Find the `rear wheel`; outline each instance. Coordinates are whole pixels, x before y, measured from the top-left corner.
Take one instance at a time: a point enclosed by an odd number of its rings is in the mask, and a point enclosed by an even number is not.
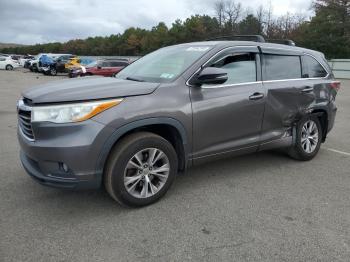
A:
[[[319,150],[322,142],[322,129],[319,121],[316,116],[310,116],[303,119],[298,123],[297,128],[295,144],[288,152],[291,157],[295,159],[305,161],[310,160],[315,157]]]
[[[13,66],[11,65],[6,65],[6,70],[13,70]]]
[[[177,173],[178,161],[176,153],[173,147],[168,141],[161,137],[152,133],[144,132],[140,132],[131,135],[125,138],[113,149],[106,166],[106,170],[104,176],[104,181],[106,189],[110,196],[122,204],[129,206],[143,206],[151,204],[155,202],[165,194],[173,182]]]

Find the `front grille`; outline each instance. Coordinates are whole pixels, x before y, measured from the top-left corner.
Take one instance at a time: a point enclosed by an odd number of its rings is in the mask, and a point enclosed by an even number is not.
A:
[[[27,106],[25,106],[23,102],[21,104],[19,101],[18,110],[18,121],[19,127],[22,132],[24,136],[30,140],[34,140],[34,136],[32,128],[31,119],[31,108]]]

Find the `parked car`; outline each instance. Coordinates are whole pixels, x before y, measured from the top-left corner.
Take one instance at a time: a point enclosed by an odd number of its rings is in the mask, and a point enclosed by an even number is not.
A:
[[[11,70],[15,69],[15,68],[19,67],[19,64],[10,57],[8,56],[9,57],[4,56],[0,56],[0,69]]]
[[[65,69],[66,62],[67,64],[69,60],[76,57],[75,55],[64,55],[59,57],[55,60],[56,64],[54,65],[56,72],[67,72],[66,67]]]
[[[80,66],[80,58],[78,57],[72,57],[74,58],[70,58],[67,62],[66,64],[65,62],[65,67],[66,71],[69,71],[71,68]]]
[[[35,58],[35,57],[30,55],[26,55],[22,57],[19,60],[19,64],[25,68],[28,68],[29,66],[29,61],[36,59]]]
[[[87,64],[86,69],[84,73],[82,68],[74,68],[70,70],[69,77],[86,76],[98,75],[103,76],[107,76],[109,77],[114,76],[125,67],[129,65],[129,61],[128,60],[118,59],[105,59],[103,60],[99,60],[88,65]]]
[[[43,55],[39,60],[39,63],[41,70],[40,70],[43,74],[48,75],[57,75],[56,62],[57,61],[47,55]]]
[[[42,72],[42,67],[40,63],[40,60],[41,56],[45,55],[51,57],[49,58],[55,59],[61,56],[66,55],[72,55],[70,54],[63,54],[45,53],[41,53],[37,55],[34,60],[31,60],[28,68],[32,71],[35,72]]]
[[[67,71],[67,69],[65,67],[66,62],[72,58],[67,58],[67,60],[65,60],[61,57],[60,57],[56,59],[55,59],[44,68],[43,69],[43,73],[47,75],[55,75],[58,73],[66,73]],[[86,58],[79,58],[79,68],[80,68],[84,65],[91,63],[92,59]]]
[[[188,167],[219,158],[278,148],[282,148],[294,159],[305,161],[315,157],[333,126],[337,109],[335,101],[340,84],[335,78],[322,53],[307,49],[277,44],[247,41],[207,41],[172,46],[160,49],[141,58],[124,69],[114,78],[84,78],[52,83],[25,91],[18,103],[18,115],[19,119],[18,136],[21,149],[21,161],[26,171],[37,181],[45,185],[66,188],[98,188],[103,184],[112,198],[123,204],[131,206],[143,206],[153,203],[163,196],[172,184],[178,172],[184,172]]]
[[[27,67],[31,70],[29,71],[35,72],[39,72],[39,60],[42,55],[46,55],[44,54],[40,53],[34,57],[35,58],[29,61],[29,66]]]

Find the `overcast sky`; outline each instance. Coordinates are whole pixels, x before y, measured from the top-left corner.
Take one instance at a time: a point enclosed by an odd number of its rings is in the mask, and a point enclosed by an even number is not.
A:
[[[183,20],[194,14],[205,14],[214,15],[213,8],[215,0],[0,0],[0,42],[29,44],[53,42],[58,41],[62,42],[72,39],[81,38],[85,38],[89,36],[103,36],[113,34],[122,33],[127,28],[132,26],[150,29],[161,21],[165,22],[169,26],[178,18]],[[311,0],[271,0],[273,11],[275,15],[281,15],[290,12],[302,12],[306,14],[310,14],[310,10]],[[268,8],[270,0],[235,0],[241,2],[244,7],[248,7],[253,9],[262,4]]]

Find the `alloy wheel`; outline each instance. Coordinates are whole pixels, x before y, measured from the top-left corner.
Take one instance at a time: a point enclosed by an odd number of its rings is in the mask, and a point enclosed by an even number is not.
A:
[[[316,148],[318,144],[319,138],[319,134],[317,125],[313,120],[309,120],[304,123],[304,124],[301,131],[301,146],[304,151],[309,154],[313,152]]]
[[[124,185],[129,194],[136,198],[148,198],[158,193],[165,184],[169,176],[170,168],[170,163],[168,158],[164,152],[158,149],[154,148],[146,148],[136,153],[128,162],[124,172]]]

